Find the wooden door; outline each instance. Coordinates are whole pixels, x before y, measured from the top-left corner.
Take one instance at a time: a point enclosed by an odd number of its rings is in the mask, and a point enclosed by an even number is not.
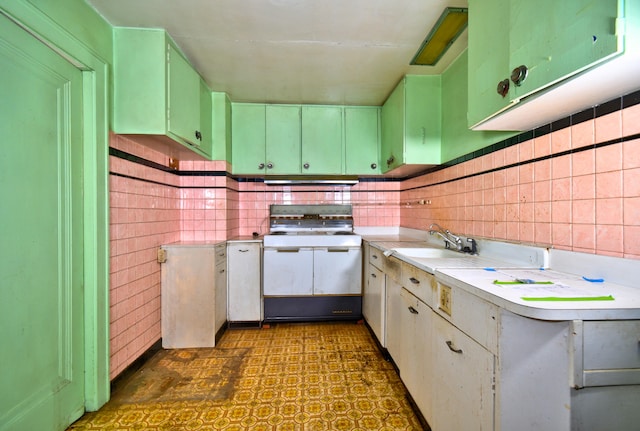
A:
[[[0,14],[0,73],[3,83],[0,87],[0,128],[3,139],[0,157],[0,221],[3,227],[0,245],[0,338],[3,344],[0,350],[0,429],[5,430],[61,430],[84,413],[83,275],[82,78],[81,71]]]

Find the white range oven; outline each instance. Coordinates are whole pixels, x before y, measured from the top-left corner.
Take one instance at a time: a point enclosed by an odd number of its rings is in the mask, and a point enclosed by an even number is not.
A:
[[[353,232],[352,205],[270,205],[270,233],[264,236],[263,285],[265,322],[288,321],[361,320],[362,292],[362,266],[361,237]]]

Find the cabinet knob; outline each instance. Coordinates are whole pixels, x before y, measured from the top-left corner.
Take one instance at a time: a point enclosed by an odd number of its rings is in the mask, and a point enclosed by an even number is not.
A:
[[[524,65],[522,65],[517,67],[512,71],[511,76],[511,80],[516,86],[520,86],[528,76],[528,68]]]
[[[377,168],[377,164],[375,163],[373,163],[370,165],[371,169],[375,170]]]
[[[272,164],[274,163],[268,162],[270,163],[266,163],[268,164],[266,165],[268,169],[272,169],[274,165]]]
[[[303,165],[304,169],[309,169],[310,165],[309,163],[306,163]]]
[[[264,163],[260,163],[258,166],[258,169],[264,169],[265,165]]]
[[[410,306],[409,305],[408,310],[411,312],[409,313],[415,314],[419,314],[419,313],[414,307]]]
[[[504,79],[498,83],[497,89],[497,93],[503,97],[503,98],[507,95],[509,90],[510,84],[508,79]]]
[[[195,136],[198,140],[202,141],[202,135],[200,131],[196,130],[195,132]]]
[[[420,282],[419,280],[413,277],[412,277],[408,280],[412,281],[410,282],[414,284],[419,284]]]

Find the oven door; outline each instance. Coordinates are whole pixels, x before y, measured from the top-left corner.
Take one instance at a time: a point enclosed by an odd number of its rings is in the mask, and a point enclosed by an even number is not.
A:
[[[314,248],[313,261],[313,293],[316,295],[361,295],[362,291],[362,266],[361,247],[344,247],[336,246],[334,247],[318,247]]]
[[[313,249],[309,247],[264,247],[263,290],[264,296],[304,296],[313,294]]]

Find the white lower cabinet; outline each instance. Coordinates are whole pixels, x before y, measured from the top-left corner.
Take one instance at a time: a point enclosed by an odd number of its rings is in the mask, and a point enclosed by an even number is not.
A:
[[[228,287],[227,315],[229,322],[259,322],[263,320],[262,303],[262,272],[261,243],[256,241],[230,241],[227,248],[228,274],[227,273]]]
[[[401,340],[405,358],[401,374],[401,378],[424,417],[430,423],[433,416],[432,411],[432,393],[434,385],[434,358],[432,354],[433,349],[431,343],[433,328],[433,313],[427,305],[403,287],[400,292],[402,308],[400,319],[401,325],[404,332]]]
[[[365,282],[363,292],[363,316],[379,342],[381,346],[386,347],[384,326],[385,326],[385,287],[384,273],[373,265],[365,265],[368,270],[365,276]]]
[[[433,317],[432,345],[434,362],[433,364],[434,376],[432,384],[433,395],[432,418],[429,422],[433,430],[454,431],[493,430],[494,400],[494,356],[480,345],[449,322],[432,311]]]
[[[185,245],[179,244],[163,245],[159,254],[161,264],[161,317],[162,347],[169,348],[215,347],[217,333],[224,325],[226,321],[226,245],[223,243],[215,245]]]

